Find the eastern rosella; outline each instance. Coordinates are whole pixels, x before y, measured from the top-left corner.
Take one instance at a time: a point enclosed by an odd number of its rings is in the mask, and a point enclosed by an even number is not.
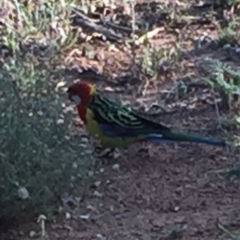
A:
[[[113,148],[122,148],[134,143],[143,141],[147,141],[155,143],[159,143],[171,141],[177,141],[203,143],[218,146],[224,146],[225,142],[204,137],[185,134],[185,133],[176,132],[167,127],[149,120],[138,114],[125,106],[120,102],[107,97],[102,94],[92,85],[81,81],[68,87],[67,91],[69,100],[76,104],[79,116],[86,126],[89,133],[98,138],[103,146]]]

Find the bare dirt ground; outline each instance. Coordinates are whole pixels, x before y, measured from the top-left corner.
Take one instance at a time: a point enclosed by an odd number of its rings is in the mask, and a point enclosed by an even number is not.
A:
[[[95,177],[95,181],[78,206],[65,207],[60,214],[56,216],[54,221],[46,222],[46,239],[90,240],[99,239],[120,240],[124,239],[129,240],[186,239],[219,240],[234,239],[223,230],[239,231],[240,225],[240,186],[238,180],[228,180],[216,171],[228,169],[238,160],[239,150],[232,148],[220,148],[196,144],[182,143],[158,146],[148,145],[136,145],[124,151],[107,166],[103,166],[102,171]],[[219,126],[219,121],[215,106],[211,101],[211,90],[194,87],[181,101],[172,99],[166,106],[173,106],[178,112],[160,116],[161,122],[179,129],[185,129],[219,138],[232,138],[235,129],[224,132]],[[189,48],[189,52],[184,52],[175,65],[170,65],[168,74],[159,74],[153,85],[150,84],[147,88],[162,90],[181,79],[199,78],[203,73],[196,64],[207,57],[211,56],[237,65],[236,56],[219,48],[213,48],[210,44],[201,50],[194,49],[193,43],[187,38],[184,42]],[[103,60],[91,60],[80,59],[82,65],[95,65],[110,77],[120,73],[127,68],[131,88],[121,94],[121,98],[133,99],[143,84],[137,79],[130,77],[135,70],[126,52],[109,50],[107,46],[99,47],[98,53],[104,56]],[[32,239],[31,231],[39,232],[40,228],[39,224],[33,223],[21,224],[2,235],[1,240],[14,239],[23,240]],[[103,88],[107,86],[112,87],[127,88],[123,77],[118,84],[108,81],[102,82],[103,75],[94,78],[85,72],[84,79],[90,80]],[[151,42],[156,46],[166,46],[170,39],[178,40],[173,34],[163,33],[157,35]],[[206,31],[214,36],[217,32],[205,25],[198,24],[184,28],[186,32],[193,31],[197,34]],[[201,99],[209,91],[210,101]],[[221,113],[228,115],[233,113],[220,109]],[[114,163],[119,163],[119,168],[112,168]]]
[[[221,229],[222,224],[225,228],[232,230],[238,230],[240,226],[239,210],[240,212],[239,181],[231,182],[214,171],[228,168],[236,160],[232,152],[230,153],[226,148],[222,149],[196,144],[175,144],[177,145],[151,146],[154,150],[150,157],[146,151],[135,152],[135,148],[131,147],[132,153],[122,154],[116,161],[121,166],[117,171],[109,167],[104,168],[104,172],[99,174],[91,188],[79,206],[63,210],[71,214],[71,219],[66,219],[65,214],[60,214],[53,223],[47,223],[47,231],[48,239],[132,239],[230,239]],[[212,128],[217,124],[213,122],[216,118],[212,108],[207,107],[200,117],[194,114],[195,118],[175,116],[180,126],[183,121],[190,122],[194,125],[208,130],[217,137],[219,130]],[[39,232],[39,224],[33,224],[19,225],[17,229],[12,230],[12,238],[8,234],[1,239],[33,239],[27,236],[34,230]]]

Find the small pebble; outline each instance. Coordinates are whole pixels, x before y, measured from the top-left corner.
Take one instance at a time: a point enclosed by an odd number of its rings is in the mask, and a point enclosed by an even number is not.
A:
[[[119,170],[120,169],[120,165],[118,164],[114,164],[112,167],[113,170]]]
[[[96,233],[96,237],[100,239],[105,239],[105,238],[102,234],[98,233],[97,235]]]
[[[71,214],[67,212],[65,214],[65,218],[68,219],[72,218],[71,217]]]
[[[103,194],[97,191],[95,191],[94,190],[93,195],[100,198],[104,195]]]
[[[34,231],[30,231],[29,233],[29,237],[32,238],[36,237],[37,233]]]
[[[88,174],[89,177],[91,177],[95,174],[94,173],[93,171],[89,171]]]
[[[85,214],[87,215],[80,215],[80,219],[84,220],[88,220],[90,218],[90,214]]]
[[[93,184],[97,187],[101,185],[101,181],[97,181]]]

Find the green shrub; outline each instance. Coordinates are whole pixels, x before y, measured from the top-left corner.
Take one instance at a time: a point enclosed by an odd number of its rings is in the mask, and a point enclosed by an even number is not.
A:
[[[90,153],[90,146],[78,146],[81,141],[79,135],[79,140],[73,139],[71,132],[72,115],[69,113],[63,115],[63,104],[64,100],[56,90],[54,83],[48,73],[49,69],[45,66],[37,70],[31,62],[17,63],[13,61],[10,65],[3,66],[0,75],[0,110],[1,114],[0,123],[0,162],[1,166],[0,171],[0,202],[1,210],[0,215],[30,207],[35,207],[41,209],[45,206],[51,207],[50,201],[55,200],[55,197],[74,187],[80,177],[81,178],[85,176],[92,163]],[[23,199],[27,198],[25,188],[29,194],[30,199]],[[80,154],[85,151],[85,155]]]
[[[7,50],[7,54],[0,56],[0,185],[0,216],[15,215],[25,210],[29,210],[33,212],[50,211],[58,206],[56,201],[63,193],[74,191],[80,192],[79,181],[86,177],[88,172],[92,165],[91,146],[88,142],[81,144],[80,131],[78,139],[74,138],[75,129],[73,130],[71,112],[64,113],[64,103],[66,99],[57,86],[59,81],[64,82],[64,76],[57,80],[54,76],[54,71],[60,62],[62,49],[73,43],[74,39],[62,38],[56,33],[56,39],[51,38],[47,32],[53,22],[57,19],[65,19],[69,11],[58,3],[53,3],[51,10],[48,5],[36,6],[37,11],[44,10],[46,14],[40,12],[33,15],[30,7],[13,0],[8,11],[22,22],[17,29],[13,17],[5,18],[6,24],[1,29],[1,43]],[[42,43],[47,50],[38,55],[31,49],[34,45],[39,50]],[[44,6],[48,9],[43,10]]]

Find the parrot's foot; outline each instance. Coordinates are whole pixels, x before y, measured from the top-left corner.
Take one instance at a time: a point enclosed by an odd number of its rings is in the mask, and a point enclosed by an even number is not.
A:
[[[113,153],[114,149],[110,148],[108,148],[96,147],[95,150],[97,157],[101,158],[103,157],[107,157],[111,155]]]
[[[95,149],[95,156],[100,159],[102,164],[105,165],[111,164],[113,159],[114,159],[118,158],[119,154],[117,150],[113,148],[102,148],[101,146],[97,146]]]

